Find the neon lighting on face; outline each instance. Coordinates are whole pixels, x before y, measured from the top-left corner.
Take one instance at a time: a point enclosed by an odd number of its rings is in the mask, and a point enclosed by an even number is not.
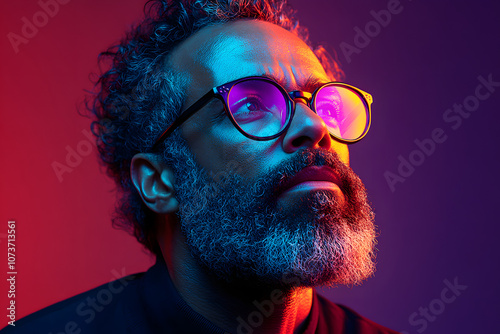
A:
[[[224,104],[226,114],[240,132],[247,137],[256,140],[270,140],[278,137],[287,130],[295,111],[295,103],[294,98],[302,98],[321,117],[327,126],[330,134],[339,141],[349,143],[358,141],[364,137],[369,129],[372,98],[369,94],[345,83],[334,82],[326,83],[313,93],[298,91],[287,92],[284,88],[275,81],[266,77],[257,77],[239,79],[214,88],[187,109],[159,136],[154,145],[153,150],[178,127],[206,105],[213,98],[219,98]]]

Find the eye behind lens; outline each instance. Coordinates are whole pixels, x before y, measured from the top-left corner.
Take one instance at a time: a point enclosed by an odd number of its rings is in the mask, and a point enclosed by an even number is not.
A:
[[[235,122],[243,132],[256,137],[271,137],[280,133],[284,128],[288,119],[287,101],[278,87],[267,80],[251,79],[240,82],[234,85],[228,95],[227,101],[230,112]]]
[[[355,141],[361,138],[366,134],[369,124],[369,109],[361,93],[352,88],[338,84],[328,84],[318,90],[314,96],[313,106],[319,116],[323,118],[331,134],[339,139],[349,141]]]

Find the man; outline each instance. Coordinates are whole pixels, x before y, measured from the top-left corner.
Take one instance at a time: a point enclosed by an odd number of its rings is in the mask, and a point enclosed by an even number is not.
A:
[[[375,228],[363,185],[349,167],[348,143],[359,141],[369,129],[371,96],[357,88],[336,82],[340,72],[321,47],[313,52],[283,1],[220,1],[166,1],[150,3],[146,19],[130,33],[122,43],[103,54],[112,59],[111,68],[101,76],[92,109],[96,117],[94,126],[101,158],[124,193],[116,223],[131,230],[139,241],[157,256],[157,263],[147,273],[126,277],[54,305],[17,322],[14,332],[113,333],[395,333],[342,306],[333,304],[317,294],[313,287],[321,285],[358,284],[374,273]]]

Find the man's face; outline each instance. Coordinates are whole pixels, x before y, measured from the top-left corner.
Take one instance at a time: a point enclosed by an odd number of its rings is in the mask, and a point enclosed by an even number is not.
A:
[[[326,74],[322,66],[308,46],[296,36],[280,27],[266,22],[251,20],[244,20],[231,23],[205,28],[187,40],[175,51],[171,59],[172,64],[188,75],[190,82],[187,99],[184,106],[188,107],[212,88],[239,78],[266,74],[279,79],[287,91],[313,89],[317,87],[304,87],[305,83],[312,79],[321,82],[333,81]],[[214,118],[221,110],[222,104],[214,99],[213,103],[203,109],[182,126],[182,132],[198,162],[206,169],[215,173],[225,169],[229,160],[240,162],[243,168],[242,173],[248,178],[254,179],[267,169],[278,166],[301,148],[310,147],[319,147],[336,152],[341,160],[347,164],[349,159],[347,146],[330,138],[325,126],[319,117],[302,103],[298,103],[294,119],[287,133],[280,138],[269,141],[254,141],[244,136],[236,130],[229,120],[214,124]],[[260,156],[252,164],[248,164],[248,156]]]
[[[299,276],[303,285],[342,283],[356,283],[370,275],[373,270],[374,227],[362,184],[348,166],[349,159],[346,145],[332,139],[322,119],[298,99],[295,114],[288,131],[278,138],[267,141],[255,141],[244,136],[235,128],[227,117],[220,117],[223,104],[215,99],[182,125],[182,134],[190,153],[186,153],[185,162],[174,168],[176,175],[176,195],[180,203],[179,218],[190,249],[202,265],[215,275],[228,281],[251,279],[266,284],[285,284],[283,275]],[[302,90],[311,92],[318,87],[306,83],[314,82],[318,85],[331,81],[310,48],[293,34],[273,24],[252,20],[244,20],[231,23],[204,28],[181,44],[174,52],[170,60],[173,67],[186,74],[190,83],[185,108],[192,104],[212,88],[243,77],[267,75],[277,79],[287,91]],[[306,180],[292,187],[288,187],[300,171]]]

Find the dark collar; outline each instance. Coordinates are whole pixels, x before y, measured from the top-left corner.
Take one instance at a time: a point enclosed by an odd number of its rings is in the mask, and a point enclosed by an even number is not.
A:
[[[141,280],[139,287],[139,294],[143,306],[141,312],[143,316],[141,318],[147,320],[136,322],[133,327],[138,329],[137,332],[142,333],[141,328],[147,327],[154,333],[195,333],[228,334],[213,324],[203,316],[192,309],[182,298],[176,289],[170,277],[163,258],[158,257],[155,265],[148,270]]]
[[[193,310],[182,298],[176,289],[170,277],[165,263],[162,257],[158,257],[155,265],[151,267],[141,279],[138,290],[139,299],[136,306],[142,305],[142,307],[135,307],[127,312],[130,316],[127,320],[132,333],[196,333],[219,334],[230,334],[212,323],[200,314]],[[318,302],[315,290],[313,293],[313,306],[308,318],[305,333],[314,333],[316,330],[316,324],[318,320]]]

